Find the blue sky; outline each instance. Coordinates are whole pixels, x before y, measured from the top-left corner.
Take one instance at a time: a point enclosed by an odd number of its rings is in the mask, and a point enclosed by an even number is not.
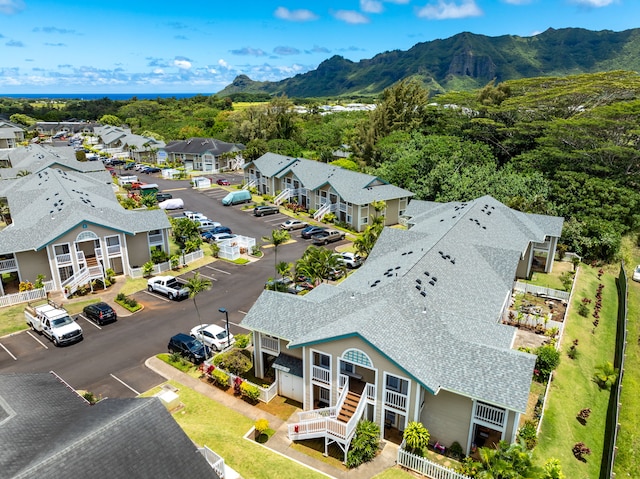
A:
[[[58,0],[0,0],[0,94],[31,93],[216,93],[241,73],[260,81],[275,81],[314,69],[325,59],[337,54],[355,62],[389,50],[407,50],[417,43],[446,38],[464,31],[491,36],[507,35],[531,36],[550,28],[578,27],[587,29],[620,31],[640,27],[640,0],[630,0],[264,0],[260,1],[184,0],[180,1],[120,0],[98,1]]]

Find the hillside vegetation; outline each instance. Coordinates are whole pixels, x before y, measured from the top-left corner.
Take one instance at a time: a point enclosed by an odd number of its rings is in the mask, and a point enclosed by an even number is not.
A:
[[[217,95],[224,96],[240,93],[263,93],[300,98],[317,97],[341,97],[357,95],[375,95],[399,81],[408,78],[418,79],[433,94],[454,90],[469,90],[480,88],[490,81],[502,81],[541,76],[562,76],[622,69],[640,71],[640,28],[620,32],[606,31],[593,31],[577,28],[551,29],[530,38],[510,35],[494,37],[464,32],[449,38],[420,43],[405,51],[396,50],[381,53],[370,59],[353,62],[340,56],[334,56],[321,63],[316,69],[278,82],[255,82],[245,75],[239,76]]]

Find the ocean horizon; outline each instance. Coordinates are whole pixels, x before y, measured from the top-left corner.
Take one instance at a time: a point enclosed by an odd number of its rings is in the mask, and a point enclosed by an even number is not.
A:
[[[158,98],[174,98],[178,99],[189,98],[197,96],[210,96],[216,93],[23,93],[25,94],[17,93],[10,94],[4,93],[0,93],[0,98],[26,99],[33,100],[37,99],[56,100],[96,100],[106,98],[113,100],[130,100],[135,97],[139,100],[152,100]]]

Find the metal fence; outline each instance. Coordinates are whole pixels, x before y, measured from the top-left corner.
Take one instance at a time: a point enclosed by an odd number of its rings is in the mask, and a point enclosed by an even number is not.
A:
[[[611,388],[606,420],[604,449],[600,474],[601,479],[615,478],[615,474],[613,471],[617,449],[617,438],[620,428],[619,420],[620,408],[621,408],[620,399],[626,354],[627,334],[628,296],[627,286],[628,280],[624,267],[624,263],[621,263],[619,276],[616,280],[618,295],[618,304],[617,327],[614,362],[614,366],[618,371],[618,375],[614,384]]]

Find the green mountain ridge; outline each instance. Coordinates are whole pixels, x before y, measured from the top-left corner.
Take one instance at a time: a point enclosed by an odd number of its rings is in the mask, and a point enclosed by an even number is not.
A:
[[[237,93],[266,93],[272,95],[285,94],[290,97],[313,97],[375,95],[402,79],[409,77],[419,77],[433,94],[453,90],[469,90],[479,88],[494,80],[498,82],[515,79],[546,76],[561,76],[617,70],[640,71],[640,28],[617,32],[608,30],[594,31],[579,28],[551,29],[531,37],[508,35],[493,37],[464,32],[449,38],[420,43],[405,51],[395,50],[377,54],[372,58],[354,62],[337,55],[325,60],[314,70],[276,82],[257,82],[244,75],[237,76],[232,83],[219,92],[220,97]]]

